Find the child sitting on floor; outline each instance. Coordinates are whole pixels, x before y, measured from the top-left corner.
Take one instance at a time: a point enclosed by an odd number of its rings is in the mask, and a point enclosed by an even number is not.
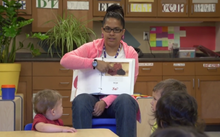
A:
[[[63,121],[59,118],[61,117],[63,113],[62,100],[62,96],[56,91],[48,89],[44,89],[46,90],[39,91],[35,96],[33,100],[34,108],[36,115],[34,118],[32,126],[32,130],[43,132],[76,132],[76,129],[71,127],[63,126]]]
[[[158,101],[156,107],[155,115],[157,126],[158,124],[158,129],[166,128],[171,127],[175,127],[184,126],[198,129],[198,131],[203,132],[203,130],[199,129],[201,127],[198,125],[197,118],[198,120],[197,104],[195,99],[186,92],[184,91],[179,90],[175,91],[170,91],[164,94]]]
[[[166,93],[170,91],[181,90],[185,92],[187,92],[186,85],[181,82],[177,80],[173,79],[167,79],[165,80],[160,82],[156,85],[155,86],[153,89],[153,100],[151,102],[151,107],[153,112],[157,111],[156,110],[156,106],[157,102],[161,97],[162,96]],[[155,123],[152,128],[151,133],[153,133],[157,128],[157,124]]]
[[[158,129],[149,137],[209,137],[204,133],[200,133],[202,132],[197,131],[197,129],[190,127],[185,127],[179,126],[181,127],[172,127],[160,129]]]

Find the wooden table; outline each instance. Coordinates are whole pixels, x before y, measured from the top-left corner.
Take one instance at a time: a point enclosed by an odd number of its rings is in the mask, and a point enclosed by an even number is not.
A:
[[[3,137],[118,137],[118,136],[108,129],[78,129],[77,132],[73,133],[43,133],[35,131],[10,131],[0,132],[0,136]]]

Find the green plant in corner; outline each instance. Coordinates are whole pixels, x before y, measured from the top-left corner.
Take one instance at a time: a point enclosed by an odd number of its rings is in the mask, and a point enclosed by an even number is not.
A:
[[[65,13],[62,18],[59,15],[56,21],[48,21],[55,23],[55,26],[49,30],[46,34],[49,38],[44,41],[42,41],[40,45],[42,45],[43,49],[45,47],[47,48],[47,52],[53,57],[53,53],[55,52],[60,57],[61,57],[67,52],[69,52],[79,47],[85,43],[89,42],[92,40],[92,36],[96,37],[95,33],[93,32],[94,31],[85,26],[90,21],[82,21],[82,18],[77,18],[72,14],[70,13],[65,16]]]
[[[0,5],[0,63],[13,63],[15,60],[16,55],[16,51],[23,48],[26,48],[30,50],[33,56],[39,55],[40,53],[39,49],[36,49],[33,44],[34,43],[30,43],[26,46],[24,46],[23,42],[19,42],[19,46],[16,45],[16,37],[20,34],[23,27],[28,25],[32,23],[33,21],[33,19],[29,19],[27,20],[22,17],[20,17],[18,16],[19,12],[18,9],[19,9],[23,6],[20,3],[21,0],[2,0],[4,3],[4,5]],[[29,38],[38,38],[42,40],[43,40],[49,37],[48,36],[44,34],[38,33],[37,33],[30,35],[26,35],[28,39]]]

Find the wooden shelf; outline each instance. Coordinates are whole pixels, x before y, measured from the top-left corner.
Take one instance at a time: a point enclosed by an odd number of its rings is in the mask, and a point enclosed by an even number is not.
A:
[[[220,20],[220,18],[169,18],[165,17],[167,18],[163,18],[159,17],[161,18],[125,18],[125,21],[127,21],[131,22],[129,21],[133,22],[131,21],[138,22],[162,22],[160,21],[165,22],[173,22],[171,21],[178,22],[219,22]],[[103,19],[103,17],[95,17],[94,16],[93,21],[102,21]]]

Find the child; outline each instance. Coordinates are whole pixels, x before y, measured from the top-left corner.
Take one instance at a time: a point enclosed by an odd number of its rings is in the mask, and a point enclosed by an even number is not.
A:
[[[170,127],[168,128],[158,129],[149,137],[209,137],[204,133],[202,133],[198,131],[194,128],[190,127]]]
[[[187,90],[185,84],[184,84],[177,80],[173,79],[167,79],[165,80],[160,82],[156,85],[155,86],[153,89],[153,100],[151,102],[151,107],[153,112],[157,111],[156,110],[156,106],[157,102],[160,98],[162,96],[166,93],[170,91],[181,90],[187,92]],[[151,132],[152,134],[154,130],[158,128],[157,127],[156,123],[155,123],[152,128]]]
[[[155,115],[157,126],[158,124],[158,129],[172,127],[185,126],[199,129],[199,127],[197,124],[198,115],[197,108],[197,104],[195,99],[186,92],[184,91],[179,90],[175,91],[170,91],[164,94],[158,101],[156,107]]]
[[[62,96],[56,91],[48,89],[44,89],[46,90],[39,91],[35,96],[33,101],[34,105],[34,110],[36,114],[36,115],[34,118],[32,126],[32,130],[43,132],[76,132],[76,130],[75,128],[63,126],[63,121],[60,119],[58,119],[62,116],[63,112],[62,101]]]
[[[187,92],[187,90],[185,84],[184,84],[177,80],[173,79],[167,79],[165,80],[160,82],[156,85],[155,86],[153,89],[153,99],[151,103],[152,109],[154,113],[155,111],[157,102],[160,98],[161,96],[167,92],[174,90],[181,90]]]

